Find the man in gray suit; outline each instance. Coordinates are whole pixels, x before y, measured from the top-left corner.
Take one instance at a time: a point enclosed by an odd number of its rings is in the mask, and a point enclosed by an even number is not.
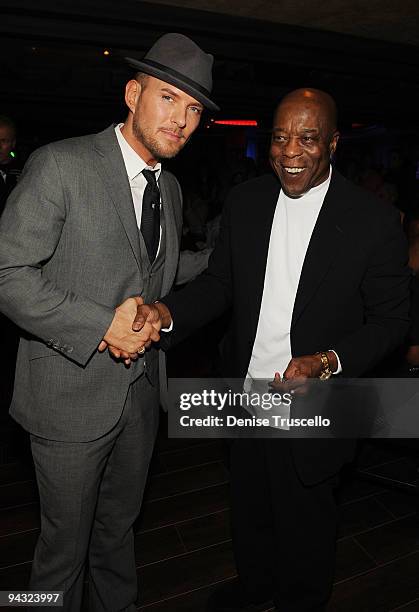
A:
[[[30,157],[20,181],[9,200],[0,224],[0,310],[24,330],[19,349],[11,415],[29,432],[41,502],[41,533],[36,547],[30,589],[64,591],[64,610],[75,612],[80,609],[85,565],[88,559],[90,578],[90,611],[136,610],[137,587],[132,524],[138,515],[158,424],[159,352],[144,342],[150,333],[157,340],[160,332],[149,324],[143,334],[130,330],[140,297],[151,302],[169,291],[176,273],[182,217],[180,188],[174,176],[161,169],[160,161],[175,156],[197,128],[203,108],[219,109],[210,99],[213,58],[182,34],[167,34],[160,38],[141,61],[126,58],[138,72],[127,84],[125,98],[129,111],[125,123],[94,135],[62,141],[42,147]],[[103,351],[107,342],[117,347],[121,360],[138,357],[128,368]]]

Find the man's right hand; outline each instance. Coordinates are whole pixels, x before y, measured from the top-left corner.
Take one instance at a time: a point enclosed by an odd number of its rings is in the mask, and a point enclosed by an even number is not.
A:
[[[153,324],[145,319],[143,324],[138,331],[133,331],[133,322],[137,315],[137,306],[140,307],[144,304],[142,298],[136,298],[129,298],[115,309],[115,314],[113,320],[102,341],[99,346],[99,351],[105,350],[107,346],[111,346],[125,354],[136,355],[147,344],[151,341],[158,342],[160,338],[159,333],[159,327],[158,323]]]

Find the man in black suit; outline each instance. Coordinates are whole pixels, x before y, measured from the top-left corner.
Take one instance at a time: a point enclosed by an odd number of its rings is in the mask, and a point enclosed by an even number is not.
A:
[[[362,376],[401,342],[408,328],[408,287],[407,252],[397,213],[344,179],[329,163],[338,142],[335,104],[328,94],[314,89],[299,89],[285,96],[275,113],[270,154],[273,175],[262,176],[232,189],[223,214],[220,236],[206,271],[180,292],[165,297],[159,304],[140,308],[134,328],[139,328],[149,311],[167,327],[173,320],[173,340],[180,339],[232,306],[232,323],[223,355],[224,373],[232,377],[269,378],[288,385],[301,378],[327,378],[339,374],[346,377]],[[273,599],[281,612],[317,612],[325,609],[333,580],[336,525],[336,511],[333,493],[340,467],[354,455],[351,441],[324,439],[238,439],[232,444],[231,477],[233,543],[239,577],[222,588],[211,598],[207,609],[214,611],[255,610],[247,605]]]

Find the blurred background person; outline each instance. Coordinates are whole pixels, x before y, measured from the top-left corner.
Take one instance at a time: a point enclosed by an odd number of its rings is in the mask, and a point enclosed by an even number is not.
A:
[[[14,121],[10,118],[0,114],[0,214],[2,213],[8,196],[16,184],[19,178],[22,169],[20,164],[15,155],[14,149],[16,145],[16,129]]]

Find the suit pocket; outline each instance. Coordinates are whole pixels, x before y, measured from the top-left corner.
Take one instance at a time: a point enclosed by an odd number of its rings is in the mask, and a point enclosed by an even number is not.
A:
[[[30,361],[41,358],[48,357],[57,357],[60,355],[56,351],[42,342],[36,341],[30,341],[29,350],[29,355],[28,357]]]

